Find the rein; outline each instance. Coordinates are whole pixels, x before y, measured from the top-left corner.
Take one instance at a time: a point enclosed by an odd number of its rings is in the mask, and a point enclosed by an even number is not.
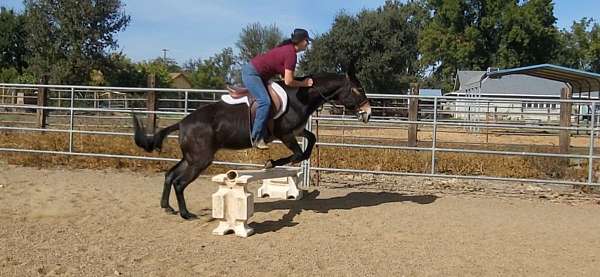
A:
[[[319,93],[319,94],[325,101],[326,102],[330,104],[335,108],[338,108],[336,104],[330,99],[332,99],[340,93],[341,93],[341,90],[339,90],[333,94],[329,96],[325,96],[320,90]]]
[[[321,91],[319,91],[319,95],[328,103],[332,105],[334,108],[338,108],[338,106],[330,99],[332,99],[336,96],[342,92],[342,90],[338,90],[338,91],[329,96],[325,96]],[[358,109],[370,100],[366,99],[360,103],[357,107],[356,109]],[[351,89],[352,91],[352,88]]]

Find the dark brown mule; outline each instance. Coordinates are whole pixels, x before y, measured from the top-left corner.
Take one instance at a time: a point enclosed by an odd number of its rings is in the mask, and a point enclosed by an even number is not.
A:
[[[188,184],[195,180],[202,171],[212,163],[215,153],[220,149],[244,149],[252,147],[249,137],[250,130],[248,105],[244,104],[232,105],[220,101],[201,107],[175,124],[160,130],[152,135],[148,135],[140,120],[134,114],[135,144],[149,152],[161,149],[162,142],[170,133],[179,130],[179,143],[184,157],[166,173],[161,202],[161,206],[167,213],[175,213],[174,209],[169,205],[169,197],[172,185],[174,188],[179,208],[179,215],[185,219],[191,219],[197,217],[187,210],[184,197],[184,191]],[[360,84],[353,75],[323,74],[312,76],[315,84],[312,88],[301,88],[295,93],[288,93],[288,104],[286,112],[280,117],[275,120],[272,134],[268,141],[278,139],[294,153],[290,156],[276,160],[269,160],[264,167],[270,168],[303,161],[309,158],[316,140],[315,135],[304,128],[311,114],[326,102],[333,102],[357,113],[360,121],[368,122],[371,112],[369,102]],[[297,135],[306,138],[308,142],[306,151],[302,151],[297,141]]]

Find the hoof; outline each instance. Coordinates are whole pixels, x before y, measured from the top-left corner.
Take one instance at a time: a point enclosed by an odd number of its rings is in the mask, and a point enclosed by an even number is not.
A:
[[[164,212],[168,214],[177,214],[177,213],[173,208],[169,206],[170,207],[163,208]]]
[[[267,169],[271,169],[275,167],[273,164],[274,161],[272,160],[268,160],[265,165],[264,168]]]
[[[192,213],[183,213],[179,215],[184,219],[189,220],[197,219],[198,218],[197,215],[196,215]]]

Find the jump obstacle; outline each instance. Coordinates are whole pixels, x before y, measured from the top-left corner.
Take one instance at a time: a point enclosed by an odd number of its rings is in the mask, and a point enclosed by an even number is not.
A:
[[[254,195],[247,190],[247,185],[252,182],[258,181],[262,181],[262,186],[258,189],[257,196],[262,197],[299,200],[302,196],[302,191],[298,189],[299,180],[302,180],[300,171],[296,169],[290,169],[274,168],[276,169],[258,170],[231,170],[224,174],[220,174],[213,177],[212,181],[219,184],[218,191],[212,195],[212,217],[219,220],[219,226],[213,230],[213,234],[218,235],[224,235],[232,231],[238,236],[243,237],[247,237],[253,234],[254,230],[248,226],[248,219],[254,214]]]

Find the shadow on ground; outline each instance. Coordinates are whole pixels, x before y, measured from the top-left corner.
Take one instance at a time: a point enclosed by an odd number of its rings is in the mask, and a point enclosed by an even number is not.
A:
[[[317,199],[320,193],[319,191],[313,191],[309,193],[305,193],[303,198],[299,201],[283,200],[272,202],[267,202],[255,203],[254,212],[268,212],[276,210],[290,210],[279,220],[275,221],[253,222],[249,224],[254,229],[257,234],[275,232],[284,228],[296,226],[299,223],[292,220],[303,211],[312,211],[318,213],[327,213],[333,210],[349,210],[361,207],[372,207],[387,203],[410,202],[421,204],[429,204],[434,202],[439,197],[432,195],[406,195],[398,193],[382,192],[351,192],[344,196],[322,199]]]

